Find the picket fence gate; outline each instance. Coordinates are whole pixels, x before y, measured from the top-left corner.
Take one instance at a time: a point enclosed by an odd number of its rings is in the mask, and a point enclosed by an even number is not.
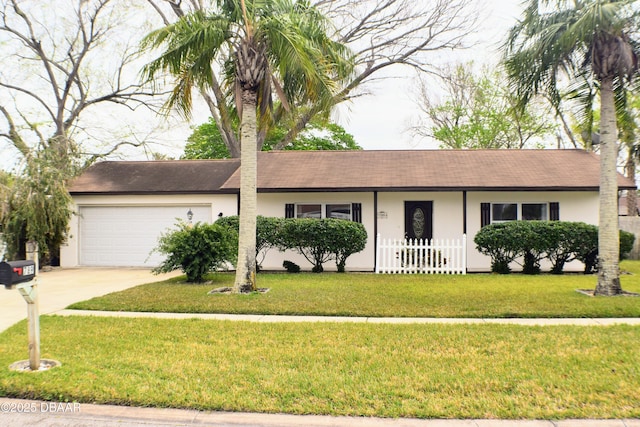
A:
[[[414,239],[382,239],[380,235],[377,236],[377,252],[376,273],[399,274],[466,274],[466,236],[464,233],[461,239],[434,239],[430,240]]]

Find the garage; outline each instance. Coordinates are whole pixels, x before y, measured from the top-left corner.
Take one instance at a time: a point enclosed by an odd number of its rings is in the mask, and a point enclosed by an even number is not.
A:
[[[151,253],[156,246],[161,234],[174,227],[179,218],[186,221],[188,210],[193,213],[193,222],[210,222],[212,217],[210,206],[79,206],[79,234],[80,254],[79,264],[85,266],[156,267],[163,261],[163,255],[156,253]]]

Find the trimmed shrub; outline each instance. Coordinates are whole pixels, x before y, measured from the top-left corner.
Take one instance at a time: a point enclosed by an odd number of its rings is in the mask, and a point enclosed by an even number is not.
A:
[[[326,231],[326,220],[309,218],[297,218],[293,219],[286,219],[280,237],[281,249],[293,249],[302,255],[313,265],[312,272],[319,273],[323,271],[323,264],[331,259],[332,255],[332,247],[331,242]]]
[[[631,251],[632,251],[635,239],[635,235],[633,233],[622,230],[620,230],[620,260],[625,259]]]
[[[328,261],[335,259],[338,271],[344,271],[347,258],[354,253],[362,251],[366,245],[367,235],[363,225],[355,222],[337,219],[326,219],[297,218],[284,220],[280,236],[280,249],[292,249],[304,256],[313,266],[312,271],[318,273],[324,271],[323,264]]]
[[[259,270],[269,250],[280,247],[280,232],[284,218],[257,216],[256,221],[256,265]],[[235,216],[220,217],[215,223],[233,229],[237,234],[239,231],[239,218],[236,214]]]
[[[577,223],[561,221],[552,221],[548,223],[546,232],[549,243],[549,247],[547,251],[547,258],[552,264],[551,274],[562,274],[565,264],[577,258],[575,251],[577,234],[575,230]]]
[[[541,270],[540,266],[541,260],[545,258],[553,243],[549,231],[549,222],[543,221],[518,221],[509,223],[506,230],[511,230],[517,237],[523,258],[523,274],[539,274]]]
[[[596,271],[598,250],[598,228],[597,226],[580,222],[572,223],[572,229],[573,237],[571,241],[572,248],[575,258],[580,261],[585,265],[584,272],[586,274],[591,274]]]
[[[160,237],[158,246],[152,251],[167,255],[167,257],[160,266],[152,271],[157,274],[169,272],[180,269],[187,275],[187,282],[202,283],[205,275],[228,262],[235,263],[237,247],[237,233],[230,229],[217,224],[197,223],[192,225],[182,222],[178,222],[176,230],[169,231]]]
[[[511,272],[509,264],[517,258],[521,252],[519,243],[516,236],[512,233],[508,227],[508,223],[499,223],[486,226],[481,229],[474,238],[476,245],[476,249],[481,253],[491,257],[491,272],[502,274],[507,274]]]
[[[585,265],[584,274],[589,274],[595,272],[597,266],[598,244],[598,227],[593,225],[580,222],[546,221],[514,221],[505,223],[493,224],[482,228],[474,238],[478,250],[482,253],[491,257],[492,271],[503,274],[511,272],[508,264],[523,256],[523,274],[536,274],[540,272],[540,262],[544,259],[549,259],[552,265],[551,273],[561,274],[565,264],[573,260],[579,260]],[[620,253],[621,259],[632,249],[635,238],[633,234],[620,230]]]
[[[328,220],[327,228],[328,238],[330,242],[330,248],[334,256],[338,272],[345,272],[346,259],[351,255],[363,251],[367,241],[367,234],[366,230],[362,224],[356,222],[341,220]]]

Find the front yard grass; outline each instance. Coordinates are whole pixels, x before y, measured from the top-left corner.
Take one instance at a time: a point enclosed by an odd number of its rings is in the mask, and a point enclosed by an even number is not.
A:
[[[59,360],[63,366],[41,373],[18,373],[7,370],[8,365],[27,356],[26,322],[22,321],[0,335],[0,396],[95,403],[275,413],[434,418],[562,419],[571,418],[640,418],[640,327],[620,325],[605,327],[556,326],[534,327],[507,325],[411,325],[328,323],[253,323],[224,321],[42,316],[41,327],[43,357]]]
[[[233,275],[221,273],[210,276],[211,282],[204,285],[186,284],[183,277],[137,287],[72,305],[74,309],[121,311],[255,314],[390,317],[518,318],[551,317],[595,318],[602,317],[640,317],[640,297],[592,298],[579,293],[575,289],[595,289],[596,276],[577,274],[528,276],[519,274],[506,275],[472,274],[463,276],[447,275],[379,275],[364,273],[283,274],[266,273],[257,275],[259,286],[269,288],[269,293],[246,295],[208,295],[212,288],[233,285]],[[625,261],[620,266],[626,273],[620,277],[624,290],[640,293],[640,261]]]

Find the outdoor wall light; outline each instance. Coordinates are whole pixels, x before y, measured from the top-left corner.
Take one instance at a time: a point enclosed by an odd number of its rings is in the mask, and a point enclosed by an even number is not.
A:
[[[193,218],[193,214],[194,215],[191,209],[189,209],[186,215],[187,215],[187,218],[189,222],[191,222]]]

